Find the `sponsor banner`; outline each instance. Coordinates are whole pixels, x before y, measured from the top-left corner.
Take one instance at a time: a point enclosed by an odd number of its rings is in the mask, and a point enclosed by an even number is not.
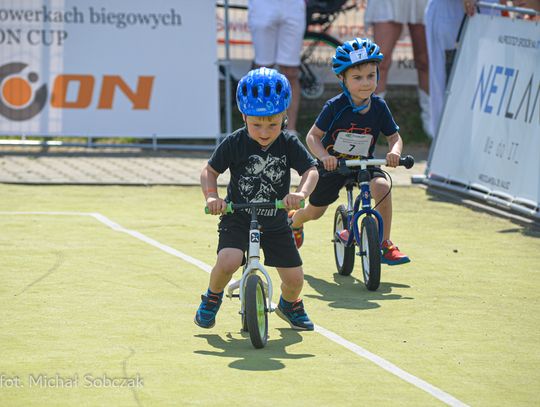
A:
[[[538,216],[538,206],[540,202],[540,75],[540,42],[537,25],[531,22],[507,18],[477,15],[468,20],[452,77],[438,134],[430,156],[428,179],[444,179],[454,184],[462,184],[471,191],[493,197],[499,203],[504,201],[531,209],[526,211]]]
[[[170,0],[139,1],[121,0],[0,0],[0,134],[13,135],[186,138],[216,138],[219,133],[219,107],[215,13],[215,3],[210,1]]]

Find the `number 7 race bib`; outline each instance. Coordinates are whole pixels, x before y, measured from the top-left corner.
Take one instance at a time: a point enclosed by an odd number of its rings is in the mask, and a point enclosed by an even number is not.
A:
[[[367,157],[369,154],[369,149],[371,145],[373,137],[371,134],[362,134],[350,133],[343,131],[338,133],[333,149],[337,152],[352,156],[360,156]]]

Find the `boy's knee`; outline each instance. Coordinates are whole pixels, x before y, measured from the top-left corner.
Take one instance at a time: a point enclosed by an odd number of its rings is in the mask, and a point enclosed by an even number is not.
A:
[[[375,196],[388,193],[390,190],[390,186],[387,180],[381,177],[379,177],[374,179],[371,186],[372,192]]]
[[[306,210],[309,219],[313,220],[317,220],[323,216],[327,208],[328,207],[318,207],[312,206],[310,205]]]
[[[290,269],[286,268],[280,270],[281,280],[287,287],[295,289],[299,289],[303,287],[304,278],[303,271],[301,267],[296,268],[292,268]]]
[[[239,250],[240,254],[236,253],[224,253],[220,252],[218,256],[218,260],[216,266],[219,271],[225,274],[231,275],[235,273],[242,264],[243,252],[242,254]]]

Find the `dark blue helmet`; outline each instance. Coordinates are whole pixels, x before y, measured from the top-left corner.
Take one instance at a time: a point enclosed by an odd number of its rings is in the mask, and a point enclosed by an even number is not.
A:
[[[236,96],[237,104],[240,112],[249,116],[271,116],[285,111],[289,106],[292,95],[290,83],[284,75],[273,69],[263,67],[249,71],[239,82],[237,87]]]
[[[346,42],[337,48],[334,56],[332,60],[332,68],[335,74],[340,74],[347,69],[353,66],[368,62],[381,62],[383,58],[383,54],[380,52],[380,48],[377,44],[366,38],[357,38]]]

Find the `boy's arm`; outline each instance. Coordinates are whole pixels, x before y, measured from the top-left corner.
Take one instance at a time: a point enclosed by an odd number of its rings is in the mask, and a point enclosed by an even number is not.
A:
[[[318,181],[319,176],[316,166],[311,167],[302,174],[300,182],[295,192],[289,194],[284,197],[283,201],[285,205],[288,209],[298,209],[300,206],[300,201],[306,199],[312,193],[315,188]]]
[[[324,167],[327,171],[331,171],[337,169],[337,157],[330,155],[323,145],[321,140],[325,133],[314,124],[306,137],[306,142],[311,152],[323,163]]]
[[[397,167],[399,164],[399,159],[400,159],[403,146],[403,142],[401,137],[398,132],[397,132],[387,137],[387,140],[389,148],[389,151],[386,156],[387,165],[391,167]]]
[[[226,203],[223,199],[219,198],[217,187],[217,179],[220,174],[216,171],[207,163],[201,172],[200,179],[202,191],[206,201],[206,205],[208,208],[210,213],[214,215],[220,214],[224,211],[226,207]]]

